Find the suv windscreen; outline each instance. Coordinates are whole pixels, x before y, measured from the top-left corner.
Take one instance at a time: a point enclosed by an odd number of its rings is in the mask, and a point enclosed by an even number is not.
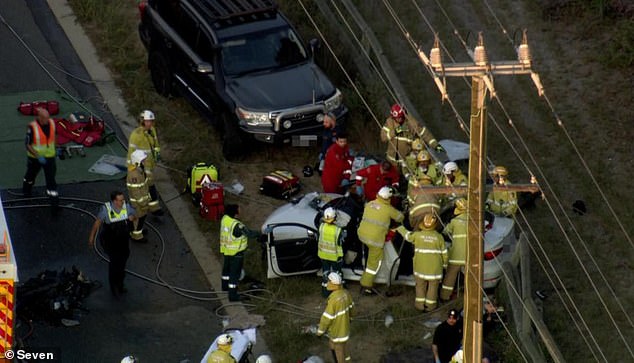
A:
[[[239,36],[224,39],[221,43],[222,49],[222,64],[226,74],[230,76],[244,74],[257,71],[290,66],[307,61],[307,53],[298,37],[292,29],[288,27],[283,27],[255,33],[243,34]]]

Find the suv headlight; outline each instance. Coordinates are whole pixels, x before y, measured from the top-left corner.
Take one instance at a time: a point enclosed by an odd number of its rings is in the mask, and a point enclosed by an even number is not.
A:
[[[246,121],[248,125],[253,126],[271,126],[272,124],[270,120],[268,112],[254,112],[242,109],[238,107],[236,108],[236,112],[239,118]]]
[[[335,94],[324,102],[325,109],[326,113],[334,110],[341,106],[342,102],[342,94],[337,88]]]

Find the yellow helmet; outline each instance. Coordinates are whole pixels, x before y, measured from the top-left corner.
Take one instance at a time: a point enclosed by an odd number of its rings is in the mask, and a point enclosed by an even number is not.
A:
[[[500,176],[504,177],[508,176],[508,171],[506,167],[502,166],[497,166],[493,169],[492,174],[494,176]]]
[[[422,141],[418,138],[414,139],[411,146],[414,151],[422,151],[424,146]]]
[[[431,156],[429,152],[425,150],[421,150],[418,154],[417,157],[417,161],[420,162],[427,161],[431,161]]]
[[[467,200],[464,198],[459,198],[455,200],[455,205],[454,214],[457,215],[463,214],[467,209]]]
[[[431,230],[435,229],[437,221],[437,217],[434,215],[429,213],[424,215],[422,222],[418,225],[421,230]]]

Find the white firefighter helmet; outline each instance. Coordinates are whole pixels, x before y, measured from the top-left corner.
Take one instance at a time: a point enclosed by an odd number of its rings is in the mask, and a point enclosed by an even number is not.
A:
[[[142,161],[146,159],[147,158],[147,154],[145,151],[141,150],[136,150],[131,154],[130,159],[131,163],[135,165],[140,165]]]
[[[384,186],[378,191],[377,196],[383,199],[387,199],[386,200],[390,199],[393,195],[392,190],[390,187]]]
[[[121,360],[121,363],[137,363],[140,361],[137,358],[132,355],[129,355],[125,357]]]
[[[141,120],[149,120],[153,121],[155,120],[155,116],[153,112],[150,110],[145,110],[141,112],[140,117]]]
[[[233,344],[233,337],[229,334],[221,334],[217,339],[217,344],[220,345],[229,345]]]
[[[332,223],[336,218],[336,212],[334,208],[330,207],[328,207],[324,212],[323,218],[325,222]]]
[[[333,284],[337,285],[341,285],[342,283],[342,278],[340,274],[336,272],[330,272],[328,275],[328,281]]]
[[[451,174],[459,169],[456,163],[452,161],[448,161],[443,167],[443,174]]]
[[[265,354],[264,355],[260,355],[256,360],[255,363],[272,363],[272,360],[270,356]]]

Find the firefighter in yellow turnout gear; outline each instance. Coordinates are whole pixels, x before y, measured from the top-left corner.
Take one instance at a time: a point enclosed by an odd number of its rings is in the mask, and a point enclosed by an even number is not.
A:
[[[514,191],[498,191],[492,190],[488,195],[485,203],[488,210],[494,214],[508,217],[512,217],[516,212],[518,208],[517,199],[517,193]],[[493,170],[492,174],[494,181],[494,185],[501,186],[511,185],[511,182],[507,179],[508,175],[508,170],[503,166],[496,166]]]
[[[218,349],[211,353],[208,358],[206,362],[209,363],[236,363],[236,359],[231,355],[231,351],[233,343],[233,337],[228,334],[222,334],[217,338],[216,342]]]
[[[324,211],[323,220],[319,228],[318,255],[322,263],[322,295],[327,298],[331,293],[327,288],[328,276],[332,271],[343,277],[342,269],[343,265],[343,242],[346,236],[346,232],[342,228],[335,224],[336,216],[336,210],[330,206]]]
[[[451,187],[452,186],[468,186],[468,180],[467,176],[463,174],[456,163],[452,161],[448,161],[443,167],[443,173],[442,178],[439,185]],[[443,205],[450,203],[460,197],[465,197],[467,193],[455,192],[442,196],[441,200]]]
[[[437,305],[438,291],[438,286],[442,278],[443,272],[443,268],[446,268],[448,263],[448,255],[444,239],[441,234],[436,231],[437,218],[432,214],[426,214],[419,226],[420,231],[412,232],[407,231],[404,227],[398,227],[397,230],[404,238],[407,241],[414,244],[415,248],[413,260],[413,266],[416,285],[415,309],[423,311],[429,311],[435,309]]]
[[[407,157],[412,149],[412,144],[414,140],[418,138],[430,147],[441,151],[443,150],[429,130],[421,126],[414,118],[407,114],[406,110],[400,104],[394,104],[391,109],[390,114],[385,123],[381,131],[381,141],[388,144],[386,155],[387,159],[394,165],[399,167],[404,174],[407,168]]]
[[[342,285],[343,281],[342,277],[338,273],[331,272],[328,276],[328,282],[327,287],[331,292],[327,300],[327,305],[321,317],[317,333],[318,337],[326,333],[328,334],[330,348],[334,358],[335,363],[343,363],[351,360],[347,352],[346,346],[349,339],[351,317],[353,313],[354,305],[351,295]]]
[[[408,192],[407,196],[409,208],[409,221],[411,226],[417,226],[422,222],[424,214],[431,214],[438,215],[440,208],[440,203],[437,196],[431,193],[424,193],[421,188],[432,184],[431,178],[423,173],[416,181],[411,180],[408,184]]]
[[[443,301],[449,300],[454,288],[458,274],[466,262],[467,232],[468,219],[467,206],[467,199],[460,198],[455,201],[454,217],[444,228],[443,233],[451,238],[451,246],[449,249],[449,258],[447,270],[442,285],[440,299]]]
[[[154,125],[155,121],[155,116],[153,112],[149,110],[145,110],[140,115],[140,126],[133,130],[129,138],[128,153],[128,163],[131,163],[131,155],[137,150],[142,150],[148,155],[144,166],[151,198],[149,205],[149,211],[156,215],[164,214],[160,207],[158,197],[158,193],[154,184],[154,177],[153,172],[156,165],[156,162],[160,160],[160,148],[156,129]]]
[[[134,228],[130,233],[130,237],[135,241],[142,242],[146,242],[143,232],[144,223],[149,209],[149,204],[151,200],[146,176],[144,170],[144,164],[148,154],[141,150],[136,150],[130,157],[131,162],[128,166],[128,171],[126,181],[130,202],[136,211],[138,219],[134,221]]]
[[[258,237],[259,232],[249,230],[244,224],[237,219],[239,212],[239,206],[236,204],[230,204],[225,207],[225,213],[220,222],[220,251],[224,258],[223,263],[221,287],[223,291],[229,291],[229,301],[240,301],[240,297],[237,290],[240,277],[243,268],[245,251],[248,246],[248,237]]]
[[[388,187],[382,187],[377,194],[377,198],[370,202],[366,203],[362,219],[358,229],[358,236],[360,241],[368,246],[368,255],[366,263],[366,267],[360,281],[362,288],[362,292],[369,295],[375,293],[372,289],[375,277],[380,268],[383,257],[383,250],[386,236],[389,230],[391,220],[401,223],[404,219],[404,215],[390,204],[390,200],[392,196],[392,190]]]

